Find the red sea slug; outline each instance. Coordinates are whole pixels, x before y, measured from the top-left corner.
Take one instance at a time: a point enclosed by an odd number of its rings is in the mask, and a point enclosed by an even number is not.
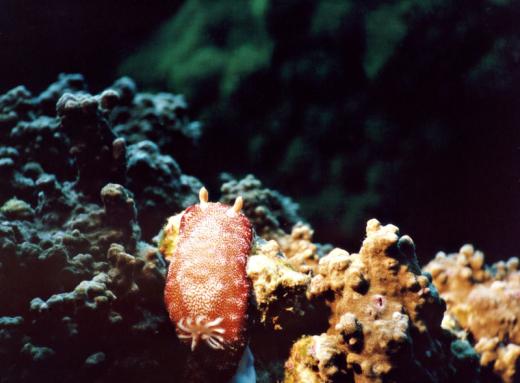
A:
[[[170,320],[175,324],[178,337],[183,341],[190,344],[192,351],[204,344],[215,350],[238,350],[244,346],[249,292],[249,283],[246,273],[246,264],[252,241],[252,230],[250,222],[241,212],[243,201],[239,196],[232,207],[219,203],[208,202],[208,191],[203,187],[199,193],[200,203],[187,208],[183,213],[171,218],[165,228],[163,242],[169,245],[170,264],[167,276],[164,297]],[[163,254],[165,249],[161,244]]]

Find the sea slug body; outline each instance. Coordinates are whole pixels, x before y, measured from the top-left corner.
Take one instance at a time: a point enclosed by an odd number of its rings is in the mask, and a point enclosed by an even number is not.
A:
[[[239,350],[245,346],[245,331],[247,323],[247,311],[250,286],[246,273],[246,265],[252,242],[252,228],[248,219],[240,212],[243,204],[242,198],[238,196],[233,207],[218,203],[208,202],[208,191],[203,187],[199,193],[200,203],[190,207],[180,214],[170,219],[164,230],[163,244],[167,243],[167,249],[161,249],[170,260],[164,295],[165,303],[171,321],[175,324],[178,337],[182,341],[191,345],[192,352],[203,345],[215,350]]]

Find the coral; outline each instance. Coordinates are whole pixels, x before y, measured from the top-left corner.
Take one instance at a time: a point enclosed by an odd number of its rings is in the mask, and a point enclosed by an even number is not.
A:
[[[315,271],[318,264],[319,256],[324,254],[324,249],[328,248],[327,246],[319,245],[312,242],[312,237],[314,232],[309,225],[299,223],[292,228],[290,235],[283,235],[275,237],[275,239],[280,245],[282,251],[288,259],[290,264],[297,270],[301,272]]]
[[[0,212],[4,214],[8,219],[13,219],[18,220],[29,219],[34,216],[34,210],[26,201],[20,200],[15,197],[5,202],[5,204],[0,208]]]
[[[357,382],[406,381],[454,382],[458,379],[479,380],[478,356],[468,342],[457,338],[440,326],[445,306],[427,274],[421,273],[415,254],[414,242],[407,236],[399,236],[397,227],[392,225],[382,226],[376,219],[367,223],[367,235],[359,254],[351,254],[337,247],[321,258],[301,257],[297,263],[281,252],[282,246],[276,241],[258,241],[249,259],[247,271],[253,284],[257,313],[256,321],[259,325],[253,331],[251,344],[258,361],[274,371],[264,381],[273,381],[281,378],[275,367],[275,360],[286,359],[284,381],[289,382],[316,382],[353,381]],[[310,227],[296,226],[292,233],[295,239],[293,246],[285,246],[289,255],[296,248],[294,253],[311,254]],[[276,338],[282,331],[286,342]],[[287,348],[291,350],[288,359],[286,352]]]
[[[161,153],[158,146],[150,141],[141,141],[128,146],[127,161],[127,167],[128,187],[135,192],[137,203],[139,219],[145,238],[151,238],[158,232],[167,217],[197,202],[197,193],[202,185],[196,178],[181,173],[180,167],[172,157]]]
[[[172,131],[182,132],[184,148],[192,146],[200,133],[200,126],[187,118],[186,105],[177,96],[164,94],[156,95],[138,93],[134,83],[128,77],[116,81],[112,87],[97,95],[88,95],[86,82],[81,75],[60,75],[58,81],[50,86],[38,96],[34,96],[23,87],[16,88],[0,97],[0,120],[6,124],[1,134],[0,167],[5,175],[0,180],[0,204],[14,195],[34,207],[37,203],[38,193],[45,188],[58,189],[68,182],[76,181],[70,188],[75,192],[85,193],[89,198],[96,198],[102,187],[111,182],[118,183],[134,191],[144,237],[149,239],[155,235],[168,215],[196,202],[194,197],[201,185],[195,178],[181,173],[176,161],[170,156],[161,153],[157,145],[144,139],[148,135],[135,132],[146,132],[158,120],[169,129],[163,132],[164,140],[172,136]]]
[[[31,362],[36,364],[45,362],[49,364],[49,360],[55,356],[55,352],[51,348],[34,346],[34,345],[28,342],[23,346],[21,350],[21,354],[28,358]]]
[[[318,274],[312,278],[308,292],[310,299],[324,299],[330,307],[329,328],[320,338],[306,338],[293,346],[289,360],[286,365],[286,381],[294,381],[295,377],[314,371],[316,381],[333,381],[339,375],[346,379],[350,376],[355,382],[382,381],[455,381],[456,375],[450,348],[452,338],[440,327],[444,306],[427,275],[421,274],[415,254],[414,244],[409,236],[399,236],[397,227],[390,225],[383,226],[376,220],[370,220],[367,224],[367,236],[358,254],[350,254],[338,248],[319,260]],[[330,362],[338,357],[343,363]]]
[[[151,131],[176,132],[193,144],[198,137],[180,99],[172,95],[139,94],[131,80],[124,78],[96,96],[87,93],[86,83],[80,75],[64,75],[37,97],[21,86],[0,97],[0,343],[0,382],[37,381],[65,382],[152,381],[226,382],[239,367],[233,379],[238,382],[256,379],[265,381],[420,381],[431,382],[478,381],[481,370],[469,336],[462,340],[441,327],[444,306],[428,276],[418,268],[413,241],[407,236],[399,236],[396,227],[371,220],[359,255],[313,243],[313,229],[302,221],[292,200],[264,186],[252,176],[227,182],[222,188],[222,203],[209,203],[203,191],[194,207],[201,184],[196,178],[183,174],[178,162],[167,153],[170,138],[153,136]],[[514,304],[518,291],[517,260],[484,268],[482,259],[475,254],[456,262],[447,256],[446,271],[458,262],[464,265],[456,280],[446,273],[445,284],[461,290],[448,299],[448,307],[459,298],[476,307],[491,309],[479,317],[500,328],[484,333],[484,325],[461,309],[444,320],[453,327],[467,325],[476,340],[484,372],[493,368],[506,381],[514,381],[517,356],[515,317],[500,314],[500,308],[516,316]],[[199,335],[217,350],[197,342],[193,353],[181,343]],[[158,248],[149,242],[166,221]],[[233,363],[218,347],[234,346]],[[208,309],[211,293],[227,297]],[[204,289],[204,278],[211,279],[213,289]],[[236,196],[243,196],[244,215],[238,214],[242,199]],[[255,356],[254,369],[247,339]],[[55,159],[45,155],[45,150],[57,154]],[[219,315],[205,321],[212,311]],[[208,247],[224,257],[208,253]],[[191,282],[176,281],[179,275]],[[178,325],[177,333],[168,316]],[[189,294],[201,299],[184,299]],[[432,271],[435,279],[443,275]],[[167,220],[168,215],[183,212]]]
[[[287,349],[291,348],[290,355],[285,364],[285,378],[287,382],[298,381],[321,382],[348,379],[355,381],[409,381],[454,382],[461,378],[477,381],[479,376],[478,357],[468,342],[458,339],[440,326],[445,306],[427,274],[422,274],[417,262],[414,244],[410,237],[397,235],[398,229],[392,225],[382,226],[376,219],[367,223],[367,235],[359,254],[351,254],[341,249],[335,249],[322,258],[318,258],[316,246],[311,241],[312,230],[307,226],[294,226],[292,234],[267,241],[257,238],[247,265],[247,275],[251,279],[255,301],[251,346],[260,363],[269,366],[282,358]],[[180,231],[176,228],[183,219],[174,215],[167,224],[162,242],[164,248],[173,253],[179,242]]]
[[[301,217],[298,212],[299,207],[293,200],[288,197],[284,196],[278,192],[264,187],[260,181],[252,175],[248,175],[240,180],[231,179],[224,183],[221,188],[222,195],[221,202],[231,204],[237,196],[242,196],[246,202],[244,209],[244,213],[251,221],[257,233],[265,238],[278,234],[290,231],[296,223],[305,221]]]
[[[324,333],[318,336],[307,336],[303,337],[294,344],[292,350],[290,357],[285,364],[286,371],[285,380],[286,383],[293,383],[302,382],[309,383],[332,382],[342,380],[351,380],[352,376],[346,376],[345,359],[341,349],[337,346],[342,342],[341,335],[329,335]]]
[[[88,94],[78,94],[66,93],[61,96],[56,105],[56,110],[60,120],[60,128],[70,139],[70,146],[69,151],[73,157],[78,171],[77,184],[78,188],[88,194],[97,194],[102,186],[110,181],[119,183],[123,183],[126,163],[126,145],[124,140],[116,137],[104,115],[106,108],[112,107],[118,98],[118,94],[112,90],[107,90],[98,96],[92,96]]]
[[[90,381],[137,380],[168,381],[172,376],[181,376],[186,355],[169,323],[162,299],[167,265],[154,246],[142,241],[152,237],[168,216],[166,206],[176,210],[188,206],[200,184],[195,178],[182,174],[174,159],[161,152],[156,145],[148,141],[133,142],[127,147],[126,130],[145,128],[154,118],[173,125],[177,116],[169,106],[161,107],[155,104],[177,99],[172,95],[147,95],[143,97],[123,79],[98,95],[90,95],[81,75],[61,75],[57,82],[36,97],[21,86],[0,97],[0,222],[0,366],[2,383],[18,381]],[[178,122],[177,127],[190,125],[185,114]],[[150,116],[148,101],[156,106],[154,116]],[[122,120],[122,113],[129,113],[129,118]],[[171,367],[171,359],[180,361]]]
[[[459,336],[466,336],[464,330],[468,332],[475,341],[475,348],[481,355],[481,363],[484,368],[491,369],[505,382],[512,382],[519,378],[516,367],[520,360],[520,326],[517,321],[520,316],[520,274],[518,270],[518,258],[511,258],[506,263],[502,261],[488,267],[485,263],[484,254],[477,250],[471,245],[463,245],[458,253],[447,255],[440,252],[424,269],[432,274],[434,283],[447,303],[447,317],[444,324],[449,328],[458,330]]]
[[[49,333],[35,332],[34,336],[41,342],[50,345],[60,359],[74,365],[80,363],[81,371],[61,371],[62,377],[77,375],[84,378],[92,377],[93,373],[100,378],[108,379],[115,374],[146,373],[146,369],[157,363],[154,357],[142,358],[144,362],[153,364],[148,367],[138,366],[134,367],[124,366],[125,360],[133,358],[134,342],[148,342],[158,335],[159,329],[167,324],[167,320],[159,309],[159,298],[140,293],[140,289],[158,292],[154,285],[163,285],[165,271],[156,256],[154,260],[127,254],[122,246],[113,244],[107,252],[108,269],[96,272],[94,277],[82,281],[70,291],[55,294],[46,299],[34,298],[30,305],[31,326],[35,329],[45,326],[49,329]],[[81,344],[83,348],[74,348],[70,346],[71,341]],[[107,364],[105,369],[93,369],[94,365],[98,367]],[[150,270],[157,270],[152,280]],[[105,339],[98,339],[99,334],[105,334]],[[170,335],[170,342],[174,342],[174,336]],[[123,335],[129,339],[123,340]],[[104,261],[103,268],[107,265]]]
[[[114,359],[114,339],[124,333],[156,335],[158,326],[168,324],[160,305],[165,269],[156,252],[150,253],[150,248],[138,242],[138,228],[135,219],[135,206],[130,193],[120,185],[108,184],[101,193],[105,209],[101,209],[98,205],[86,203],[82,197],[77,197],[82,207],[67,212],[72,216],[59,228],[46,225],[39,208],[33,221],[14,221],[5,228],[1,240],[6,251],[2,252],[0,274],[0,286],[7,294],[1,294],[2,315],[17,313],[21,315],[16,322],[4,320],[1,327],[11,341],[6,342],[9,365],[9,375],[14,379],[22,373],[31,377],[40,374],[41,361],[70,364],[71,369],[65,368],[58,369],[58,381],[67,380],[69,376],[88,377],[91,372],[99,375],[115,373],[107,370],[124,357]],[[73,368],[84,356],[83,352],[91,350],[94,354],[96,347],[101,347],[110,357],[108,361],[97,365],[107,364],[107,369],[78,371]],[[140,254],[135,257],[127,254],[122,246],[112,242],[123,243]],[[107,343],[99,342],[97,334],[105,334]],[[72,346],[71,341],[86,347],[84,351]],[[19,233],[23,236],[19,240],[14,233]],[[173,333],[170,341],[175,344]],[[32,361],[27,366],[25,361]]]
[[[120,97],[120,102],[111,110],[110,118],[115,133],[124,136],[129,145],[147,140],[155,142],[163,152],[174,153],[182,159],[186,158],[190,151],[185,148],[194,147],[194,143],[200,138],[202,131],[201,124],[197,121],[192,121],[189,117],[188,106],[183,96],[169,93],[162,93],[154,94],[137,92],[137,88],[133,80],[127,77],[123,77],[115,82],[111,87]]]
[[[311,279],[311,275],[297,271],[290,263],[289,259],[282,253],[280,244],[275,240],[266,241],[257,237],[247,264],[247,274],[252,283],[254,302],[254,310],[251,318],[254,325],[251,330],[251,347],[255,356],[259,382],[267,382],[280,381],[283,377],[283,362],[287,357],[287,353],[294,341],[303,334],[318,333],[327,328],[327,318],[328,308],[319,302],[312,302],[307,299],[306,295]]]
[[[311,279],[309,275],[296,271],[282,253],[279,245],[273,240],[262,243],[257,243],[248,261],[247,268],[247,274],[252,282],[256,305],[258,323],[265,328],[279,332],[296,327],[300,324],[305,322],[305,315],[310,309],[310,305],[305,295]]]
[[[483,337],[475,344],[475,350],[481,355],[480,360],[481,366],[492,369],[497,375],[501,377],[502,381],[508,383],[515,382],[517,378],[517,371],[520,355],[520,346],[512,343],[502,346],[499,337],[489,338]]]

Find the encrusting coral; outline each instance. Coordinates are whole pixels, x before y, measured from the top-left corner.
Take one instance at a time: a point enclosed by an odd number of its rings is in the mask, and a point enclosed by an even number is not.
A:
[[[309,303],[305,296],[307,288],[311,279],[309,275],[296,271],[281,252],[280,245],[273,240],[266,242],[258,243],[248,261],[247,268],[247,274],[253,283],[253,287],[259,324],[274,331],[295,327],[303,318],[308,311]]]
[[[471,356],[461,362],[452,351],[452,343],[458,340],[440,327],[444,306],[428,276],[421,273],[415,255],[414,245],[409,236],[399,236],[397,227],[390,225],[383,226],[376,220],[370,220],[367,224],[367,235],[359,254],[351,254],[341,249],[335,249],[319,260],[318,271],[311,281],[307,294],[311,300],[318,299],[324,300],[330,308],[329,325],[327,330],[321,334],[302,338],[292,346],[290,357],[285,365],[285,382],[333,382],[339,379],[356,382],[381,382],[385,381],[406,382],[449,382],[464,378],[476,379],[478,375]]]
[[[302,223],[297,223],[292,229],[289,235],[285,234],[274,236],[275,240],[279,243],[282,251],[288,259],[290,265],[299,271],[304,273],[312,271],[315,272],[318,265],[319,257],[324,255],[325,251],[331,246],[312,243],[312,239],[314,232],[310,226]]]
[[[485,373],[491,374],[488,379],[492,379],[491,370],[505,382],[509,383],[517,381],[520,377],[517,366],[520,362],[520,325],[518,321],[520,317],[520,273],[518,269],[519,259],[514,257],[505,262],[499,262],[489,267],[485,265],[484,254],[470,245],[465,245],[455,254],[439,253],[424,269],[432,274],[434,283],[447,303],[447,311],[444,323],[446,327],[454,329],[461,337],[466,337],[475,341],[475,350],[481,354],[480,360]]]

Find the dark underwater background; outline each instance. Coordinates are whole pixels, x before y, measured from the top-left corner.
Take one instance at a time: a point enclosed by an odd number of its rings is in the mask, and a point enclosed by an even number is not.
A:
[[[170,152],[186,173],[196,175],[215,196],[224,180],[253,173],[267,186],[292,197],[301,207],[301,213],[315,228],[315,240],[355,249],[361,244],[366,220],[373,217],[396,224],[414,238],[420,260],[425,263],[439,250],[454,251],[468,241],[484,251],[489,262],[520,254],[517,237],[520,233],[519,173],[520,137],[520,2],[503,0],[413,0],[387,1],[290,0],[82,1],[0,0],[0,94],[22,84],[38,94],[61,73],[83,73],[93,94],[102,90],[123,74],[133,78],[141,90],[174,92],[186,96],[189,117],[202,123],[202,134],[196,146],[187,150],[172,145]]]

